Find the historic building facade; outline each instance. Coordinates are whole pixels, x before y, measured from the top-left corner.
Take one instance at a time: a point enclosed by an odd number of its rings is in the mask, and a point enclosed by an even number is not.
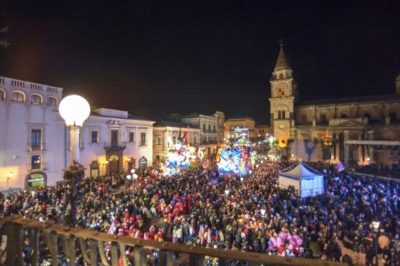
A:
[[[0,122],[1,126],[0,135],[0,188],[3,190],[9,187],[23,187],[42,182],[52,184],[61,179],[63,175],[63,171],[66,161],[65,149],[66,145],[65,140],[65,127],[64,122],[58,113],[58,105],[62,98],[62,88],[13,79],[0,76]]]
[[[354,163],[361,164],[379,163],[390,164],[398,163],[398,154],[400,127],[400,74],[396,79],[396,89],[394,95],[364,96],[331,100],[321,100],[298,103],[297,89],[292,70],[286,58],[283,46],[281,45],[277,61],[270,80],[271,91],[270,104],[270,112],[271,130],[282,153],[295,159],[316,161],[320,160],[343,161],[350,164]]]
[[[37,185],[51,185],[63,179],[63,171],[68,165],[69,152],[68,131],[63,120],[58,113],[58,105],[63,96],[63,89],[58,87],[24,81],[0,76],[0,122],[2,126],[0,132],[0,191],[10,188],[24,188]],[[119,171],[126,171],[133,167],[138,167],[152,164],[153,126],[153,121],[132,116],[124,111],[100,108],[92,111],[90,116],[85,122],[80,135],[80,162],[86,169],[86,176],[97,176]]]
[[[211,145],[223,143],[224,125],[225,118],[224,113],[218,111],[212,115],[196,114],[184,116],[181,121],[184,123],[200,128],[200,145]]]
[[[99,108],[94,110],[83,126],[80,140],[81,146],[81,151],[80,162],[90,171],[85,174],[89,176],[109,175],[113,173],[124,171],[128,171],[134,168],[144,167],[152,165],[153,157],[153,121],[131,115],[126,111],[103,108]]]
[[[238,128],[247,129],[248,134],[247,138],[248,137],[250,141],[254,141],[256,138],[255,124],[255,120],[253,118],[249,117],[238,117],[236,118],[230,118],[226,120],[225,119],[224,128],[224,135],[225,139],[229,139],[230,137],[233,133],[236,128]]]
[[[179,122],[163,121],[159,121],[154,124],[153,131],[153,161],[161,160],[162,161],[166,159],[166,156],[169,150],[173,149],[178,142],[180,142],[183,144],[193,146],[195,147],[199,145],[200,139],[200,128],[192,126],[191,125]]]

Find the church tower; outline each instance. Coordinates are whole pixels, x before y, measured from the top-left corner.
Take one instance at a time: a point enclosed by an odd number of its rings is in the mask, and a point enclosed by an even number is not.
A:
[[[280,147],[285,147],[290,136],[291,129],[295,127],[294,120],[294,104],[296,96],[296,86],[293,78],[292,71],[285,54],[283,47],[283,43],[281,43],[278,57],[270,80],[271,90],[271,97],[269,98],[270,104],[270,118],[272,133],[277,140]]]

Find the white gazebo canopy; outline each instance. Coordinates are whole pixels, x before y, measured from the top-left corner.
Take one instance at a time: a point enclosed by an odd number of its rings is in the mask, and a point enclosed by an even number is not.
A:
[[[302,197],[315,196],[324,193],[324,182],[323,175],[316,170],[312,168],[308,165],[302,162],[296,165],[294,165],[283,170],[279,174],[279,187],[286,189],[290,186],[294,188],[296,193]]]

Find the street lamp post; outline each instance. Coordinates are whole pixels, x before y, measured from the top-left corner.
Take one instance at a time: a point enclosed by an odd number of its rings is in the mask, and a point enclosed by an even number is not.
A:
[[[75,226],[75,216],[76,208],[74,200],[77,195],[79,182],[83,179],[85,170],[79,162],[80,157],[79,136],[80,129],[83,125],[83,122],[90,116],[90,106],[86,99],[78,95],[70,95],[62,99],[59,106],[59,112],[61,116],[65,121],[66,125],[69,129],[70,137],[70,155],[68,168],[64,169],[64,179],[69,181],[71,185],[71,192],[69,198],[69,203],[71,208],[67,223],[71,226]]]

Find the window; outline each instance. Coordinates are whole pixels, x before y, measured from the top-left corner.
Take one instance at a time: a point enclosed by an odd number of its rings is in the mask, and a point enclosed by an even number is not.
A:
[[[285,119],[285,111],[281,111],[282,115],[282,119]]]
[[[40,95],[34,94],[32,95],[31,96],[31,104],[40,105],[42,104],[42,97]]]
[[[213,125],[213,132],[216,132],[216,127],[217,126]]]
[[[197,144],[197,138],[195,136],[193,142],[194,140],[194,144]]]
[[[111,146],[113,147],[117,147],[118,145],[118,130],[111,130]]]
[[[396,121],[397,121],[397,116],[396,112],[390,112],[389,114],[390,122],[392,123]]]
[[[320,123],[325,124],[329,123],[328,122],[327,119],[326,114],[322,113],[320,115]]]
[[[206,130],[206,126],[207,125],[203,124],[203,132],[207,131]]]
[[[41,156],[39,155],[33,155],[31,158],[31,167],[32,171],[34,169],[41,169]]]
[[[12,95],[11,97],[12,101],[17,102],[25,102],[25,97],[24,93],[18,91],[14,91],[13,93],[12,91]]]
[[[0,89],[0,101],[2,101],[6,99],[6,95],[4,91]]]
[[[146,145],[146,133],[142,132],[140,136],[141,136],[140,141],[140,145],[142,146]]]
[[[208,125],[208,131],[211,132],[211,125]]]
[[[47,106],[51,106],[56,107],[57,105],[57,99],[55,97],[51,97],[51,96],[47,98]]]
[[[32,129],[31,132],[31,148],[32,150],[36,150],[40,149],[41,145],[41,129]]]
[[[161,145],[161,138],[159,137],[157,137],[157,145]]]
[[[98,131],[91,131],[91,143],[98,143],[99,139],[98,141]]]
[[[173,139],[173,143],[175,146],[176,142],[176,137],[174,135]]]
[[[129,132],[129,142],[132,143],[134,142],[134,132]]]

